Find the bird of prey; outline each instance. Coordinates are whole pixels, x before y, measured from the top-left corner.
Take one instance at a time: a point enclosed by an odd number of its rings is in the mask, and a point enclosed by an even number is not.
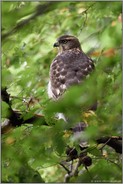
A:
[[[48,86],[48,95],[51,99],[56,100],[58,100],[70,86],[79,84],[80,83],[93,71],[94,67],[94,65],[93,60],[86,55],[81,48],[80,42],[79,41],[75,36],[67,35],[63,35],[58,38],[56,43],[54,43],[54,47],[58,47],[58,53],[57,55],[52,62],[51,66],[50,67],[50,78]]]
[[[94,64],[93,60],[86,55],[83,51],[80,44],[79,40],[75,36],[67,35],[63,35],[58,38],[56,43],[54,43],[54,47],[58,47],[58,53],[57,55],[52,62],[50,68],[50,78],[48,86],[48,95],[51,99],[56,101],[57,100],[62,97],[64,93],[70,86],[75,85],[82,83],[82,81],[86,79],[86,78],[94,69]],[[79,134],[79,132],[84,131],[84,130],[87,126],[88,125],[84,122],[80,122],[82,123],[77,123],[77,125],[71,129],[75,135]],[[57,117],[64,120],[64,121],[68,122],[71,120],[62,113],[57,113]],[[85,147],[86,149],[86,141],[81,141],[81,147]]]

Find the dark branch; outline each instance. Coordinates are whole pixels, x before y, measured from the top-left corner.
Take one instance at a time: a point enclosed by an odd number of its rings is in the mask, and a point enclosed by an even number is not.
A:
[[[108,137],[102,137],[96,140],[97,144],[104,144],[109,146],[113,148],[113,150],[114,148],[117,153],[122,153],[122,137],[120,136],[110,136],[112,137],[106,136]]]
[[[21,125],[26,124],[33,124],[37,122],[37,121],[41,121],[41,125],[47,125],[47,124],[43,115],[37,115],[35,114],[30,118],[26,120],[23,120],[25,119],[21,116],[23,115],[21,112],[13,110],[11,106],[10,98],[10,94],[8,94],[7,89],[6,87],[2,89],[1,92],[2,101],[6,102],[9,106],[9,110],[8,117],[7,116],[5,122],[2,126],[1,129],[1,133],[4,134],[10,131],[10,129],[21,126]]]
[[[10,96],[7,91],[7,88],[5,87],[1,89],[1,95],[2,101],[6,102],[10,107],[11,102],[10,104]]]

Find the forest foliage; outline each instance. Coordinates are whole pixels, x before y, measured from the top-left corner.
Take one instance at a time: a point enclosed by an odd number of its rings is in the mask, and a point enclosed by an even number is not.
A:
[[[20,182],[31,183],[54,182],[94,182],[117,182],[121,183],[122,170],[121,165],[121,132],[122,112],[121,95],[122,90],[121,83],[122,70],[121,63],[121,32],[121,10],[121,2],[39,2],[2,2],[2,83],[2,182],[22,183]],[[57,52],[53,45],[57,38],[64,34],[69,34],[77,36],[81,43],[83,51],[94,60],[96,68],[94,73],[80,86],[71,87],[64,97],[56,103],[49,100],[47,93],[47,86],[49,79],[49,68],[51,63]],[[67,156],[65,152],[67,146],[75,148],[79,154],[84,154],[77,144],[78,138],[74,137],[69,130],[77,121],[84,121],[88,123],[88,127],[82,135],[88,139],[89,145],[87,152],[88,157],[92,159],[92,164],[88,167],[83,163],[77,168],[79,172],[70,176],[68,171],[62,163],[66,160]],[[56,112],[63,112],[71,117],[71,124],[67,124],[62,120],[57,120],[54,115]],[[98,104],[98,109],[94,112],[88,112],[88,107],[93,104],[97,98]],[[75,167],[78,158],[73,160],[73,164]],[[71,161],[66,163],[71,166]],[[106,141],[101,139],[107,137]]]

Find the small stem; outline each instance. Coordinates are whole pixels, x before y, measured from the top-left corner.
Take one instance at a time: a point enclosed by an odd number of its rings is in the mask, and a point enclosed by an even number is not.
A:
[[[93,177],[91,175],[86,165],[85,168],[87,171],[89,175],[91,180],[92,180]]]
[[[62,162],[58,164],[61,165],[67,172],[69,175],[71,173],[69,169],[68,169]]]
[[[104,148],[111,139],[110,137],[103,145],[100,149],[101,150]]]

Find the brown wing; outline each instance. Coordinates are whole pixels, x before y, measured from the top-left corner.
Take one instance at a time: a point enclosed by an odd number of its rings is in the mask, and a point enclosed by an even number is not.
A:
[[[63,53],[62,53],[55,58],[51,65],[50,72],[50,87],[53,94],[52,93],[52,98],[57,99],[61,96],[68,87],[72,85],[77,84],[83,81],[83,79],[93,71],[94,67],[93,61],[89,58],[81,51],[76,50],[74,49],[75,50],[70,50]]]

